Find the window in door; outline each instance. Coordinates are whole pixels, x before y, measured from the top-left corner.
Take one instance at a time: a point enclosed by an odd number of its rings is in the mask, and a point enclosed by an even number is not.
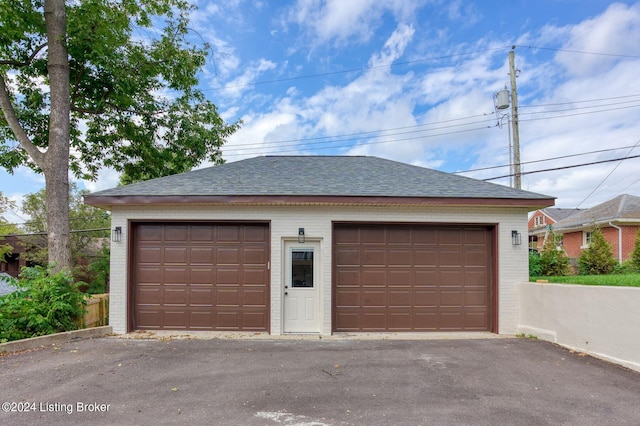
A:
[[[314,288],[313,275],[313,256],[314,254],[312,249],[307,249],[303,250],[299,249],[294,249],[291,254],[291,284],[292,288]]]

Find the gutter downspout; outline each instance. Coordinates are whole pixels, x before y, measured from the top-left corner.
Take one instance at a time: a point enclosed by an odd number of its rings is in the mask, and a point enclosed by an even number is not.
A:
[[[614,228],[618,230],[618,256],[619,264],[623,264],[622,257],[622,228],[615,225],[611,222],[609,222],[609,225]]]

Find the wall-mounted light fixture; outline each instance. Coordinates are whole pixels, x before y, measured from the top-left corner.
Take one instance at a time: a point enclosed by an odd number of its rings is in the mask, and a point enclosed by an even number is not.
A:
[[[299,228],[298,233],[298,243],[305,243],[305,232],[304,228]]]
[[[515,245],[521,245],[522,243],[521,233],[520,233],[516,230],[512,230],[511,237],[512,235],[512,244]]]
[[[112,230],[112,241],[115,242],[121,242],[122,233],[122,229],[119,225]]]

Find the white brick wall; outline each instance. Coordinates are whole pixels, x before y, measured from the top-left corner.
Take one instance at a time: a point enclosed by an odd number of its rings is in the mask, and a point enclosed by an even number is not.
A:
[[[225,220],[270,221],[271,241],[271,334],[282,334],[282,277],[284,241],[288,239],[296,240],[298,227],[304,228],[308,239],[320,242],[322,255],[321,278],[321,304],[322,334],[331,335],[331,273],[332,221],[413,222],[446,223],[498,224],[498,254],[499,330],[500,334],[515,334],[519,316],[517,283],[528,280],[527,227],[527,210],[520,208],[444,207],[405,206],[397,207],[355,207],[351,206],[321,207],[306,206],[290,207],[261,206],[250,207],[190,206],[113,206],[112,227],[121,226],[123,230],[122,243],[112,243],[111,264],[110,322],[115,333],[125,333],[127,328],[127,284],[129,220]],[[511,242],[511,232],[514,228],[523,235],[523,245],[513,246]]]

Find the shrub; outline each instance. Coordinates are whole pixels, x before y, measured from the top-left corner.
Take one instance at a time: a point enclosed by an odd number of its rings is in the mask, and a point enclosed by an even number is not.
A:
[[[621,264],[616,262],[616,265],[614,266],[613,273],[614,274],[622,275],[638,273],[639,272],[637,268],[635,267],[630,258],[630,260],[625,261]]]
[[[558,250],[559,243],[559,239],[553,231],[550,230],[540,255],[540,261],[541,275],[546,276],[561,276],[569,274],[569,259],[566,255],[563,250]]]
[[[101,294],[109,291],[110,269],[110,250],[109,246],[103,245],[95,260],[90,264],[89,264],[87,269],[92,279],[89,287],[87,291],[88,294]]]
[[[542,274],[542,268],[540,258],[540,254],[537,252],[529,252],[529,275],[530,277],[543,275]]]
[[[598,227],[594,227],[591,233],[591,241],[589,247],[583,250],[578,260],[579,273],[582,275],[604,275],[612,273],[617,263],[613,256],[611,246],[604,238],[602,231]]]
[[[20,275],[20,279],[11,282],[18,290],[0,299],[0,342],[4,342],[77,329],[79,324],[79,320],[84,313],[84,297],[73,282],[71,275],[64,272],[52,273],[50,269],[38,266],[31,268],[24,268]]]

